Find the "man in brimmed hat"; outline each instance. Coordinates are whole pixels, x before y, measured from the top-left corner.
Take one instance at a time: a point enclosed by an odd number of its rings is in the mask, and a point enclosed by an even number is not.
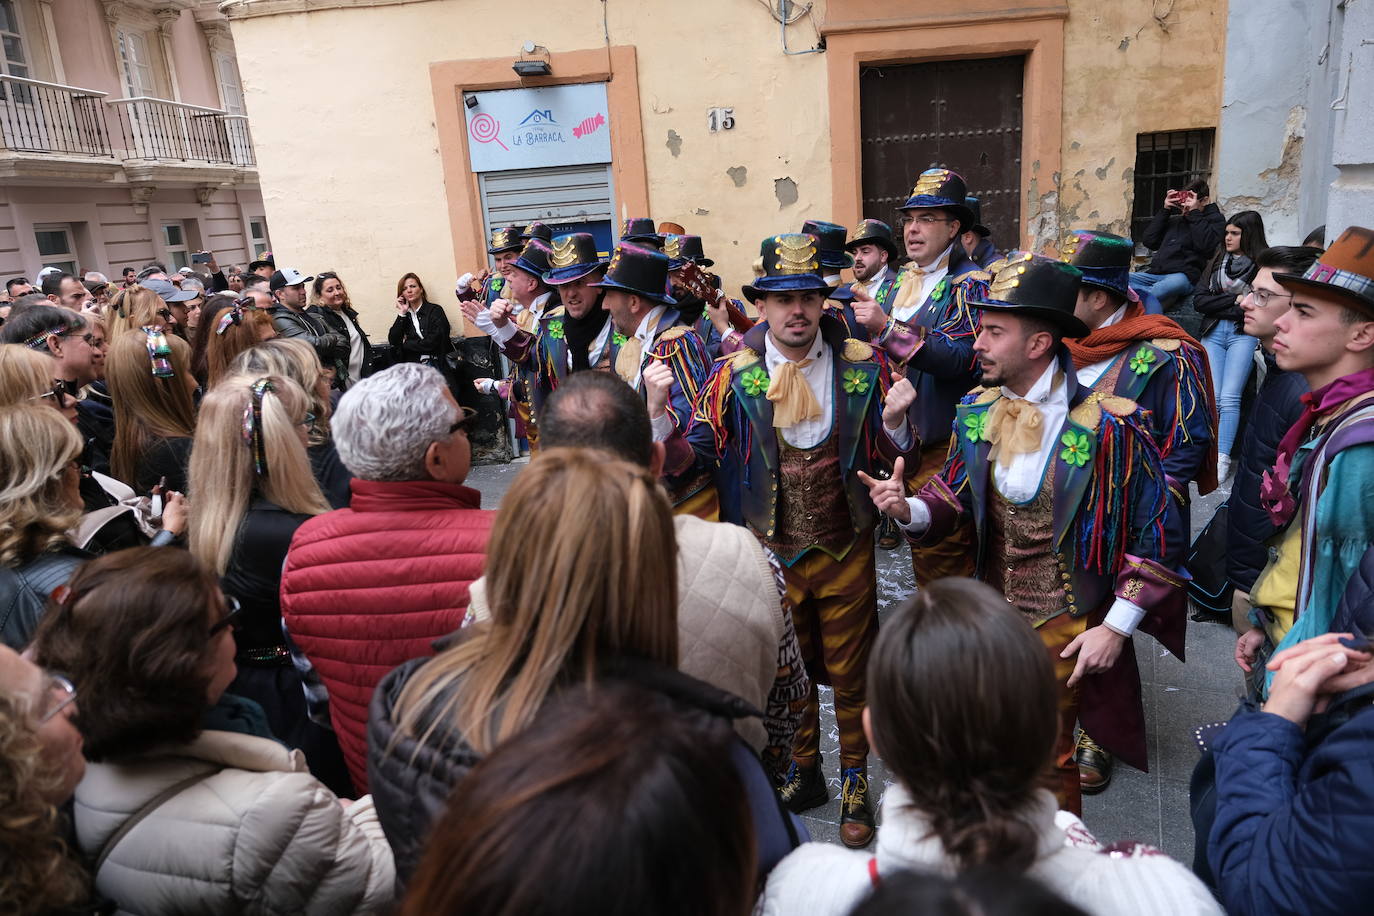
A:
[[[604,305],[612,317],[617,335],[613,340],[618,349],[613,365],[617,374],[645,397],[653,422],[655,440],[661,441],[685,433],[692,420],[693,405],[711,366],[703,342],[694,330],[684,325],[669,290],[670,258],[659,250],[624,241],[615,247],[603,278],[591,286],[604,290]],[[720,513],[717,490],[707,467],[685,467],[665,470],[664,482],[676,512],[717,522]]]
[[[881,307],[886,307],[896,280],[899,252],[888,224],[876,219],[864,219],[853,231],[844,245],[844,250],[850,254],[853,260],[852,271],[856,281],[863,284],[865,293]]]
[[[967,188],[961,176],[945,168],[923,171],[903,207],[903,241],[911,261],[900,271],[888,301],[881,306],[861,289],[855,289],[854,313],[876,344],[885,350],[897,370],[905,373],[919,392],[909,417],[922,442],[922,456],[907,469],[908,488],[913,493],[944,466],[957,401],[975,384],[973,342],[976,332],[976,316],[959,289],[961,280],[979,270],[958,241],[961,231],[974,224],[973,215],[966,204]],[[913,568],[918,586],[949,575],[968,575],[971,570],[972,545],[955,537],[942,542],[912,547]]]
[[[996,247],[990,238],[991,230],[982,223],[980,198],[969,196],[964,200],[972,215],[972,224],[965,227],[960,237],[960,242],[969,258],[985,270],[1000,257]]]
[[[845,326],[824,307],[833,286],[822,277],[816,236],[800,234],[769,237],[761,245],[763,275],[742,290],[759,309],[764,320],[743,335],[742,347],[717,362],[697,401],[696,421],[684,436],[679,430],[667,443],[667,467],[678,470],[703,465],[714,469],[721,496],[721,519],[747,526],[783,563],[787,590],[808,671],[833,686],[841,755],[841,839],[847,846],[862,847],[872,838],[873,825],[866,766],[868,747],[861,721],[866,695],[866,663],[877,628],[874,533],[877,517],[856,472],[876,473],[879,466],[904,453],[883,426],[885,418],[901,429],[900,438],[916,446],[905,412],[916,391],[905,380],[891,387],[886,359],[869,344],[846,336]],[[781,791],[786,805],[797,812],[826,803],[828,792],[819,754],[818,699],[813,687],[794,749],[793,762]]]
[[[679,273],[689,262],[703,269],[713,266],[714,261],[705,255],[700,236],[670,232],[663,235],[663,253],[670,258],[670,287],[678,307],[681,322],[691,327],[703,341],[708,358],[713,361],[720,356],[722,335],[728,333],[731,327],[722,309],[717,309],[718,314],[713,314],[708,308],[705,300],[691,293],[679,283]],[[710,278],[718,290],[721,282],[713,274]]]
[[[1302,397],[1304,412],[1280,442],[1273,469],[1262,479],[1261,502],[1280,532],[1271,542],[1270,560],[1258,576],[1250,594],[1252,627],[1237,640],[1236,659],[1243,669],[1262,673],[1267,648],[1276,652],[1329,631],[1349,578],[1374,540],[1374,384],[1374,230],[1352,226],[1301,276],[1275,273],[1272,277],[1291,297],[1289,310],[1274,321],[1273,349],[1279,368],[1303,374],[1311,390]]]
[[[1135,653],[1128,643],[1137,628],[1150,633],[1181,658],[1187,605],[1183,578],[1165,564],[1163,527],[1170,511],[1163,471],[1145,413],[1130,399],[1100,394],[1078,383],[1063,337],[1083,337],[1087,329],[1074,313],[1082,274],[1074,266],[1018,251],[1002,262],[990,286],[972,303],[982,310],[980,331],[974,344],[985,382],[961,401],[955,421],[956,437],[944,470],[909,499],[898,481],[866,480],[877,508],[894,516],[918,542],[945,538],[959,529],[973,530],[977,544],[977,576],[1002,591],[1037,630],[1053,659],[1061,688],[1057,791],[1061,807],[1078,814],[1081,807],[1080,780],[1074,760],[1074,729],[1078,719],[1104,745],[1135,767],[1146,767],[1146,744]]]
[[[621,229],[619,240],[657,249],[661,249],[663,242],[663,236],[656,231],[654,221],[646,217],[635,217],[624,220]]]
[[[559,303],[555,292],[544,283],[544,274],[549,270],[552,248],[542,240],[535,237],[524,244],[519,255],[512,261],[502,289],[504,295],[485,308],[479,308],[475,302],[461,302],[464,315],[501,347],[510,341],[519,329],[535,336],[550,313]],[[478,390],[495,391],[510,401],[518,428],[528,442],[532,453],[538,450],[537,409],[543,398],[537,384],[537,367],[529,360],[513,365],[510,377],[503,384],[487,379],[477,380]]]
[[[1082,338],[1065,340],[1080,385],[1104,394],[1129,398],[1148,412],[1166,476],[1174,511],[1170,515],[1173,525],[1164,538],[1170,549],[1164,563],[1174,569],[1182,567],[1189,542],[1189,483],[1195,481],[1204,496],[1217,486],[1216,422],[1215,403],[1204,349],[1173,320],[1157,314],[1147,314],[1137,295],[1130,288],[1128,279],[1133,245],[1128,239],[1105,232],[1077,230],[1069,232],[1060,247],[1061,258],[1079,269],[1082,275],[1075,313],[1091,332]],[[1080,737],[1077,755],[1084,793],[1092,794],[1104,790],[1111,779],[1112,758],[1084,730]]]
[[[505,285],[514,264],[528,240],[522,240],[521,228],[517,226],[493,229],[486,252],[493,258],[494,271],[482,270],[475,276],[468,274],[458,283],[455,291],[460,301],[477,300],[486,308],[505,295]]]
[[[855,293],[842,281],[841,271],[853,267],[854,258],[846,249],[847,231],[844,226],[829,221],[807,220],[802,224],[801,233],[815,236],[818,241],[818,256],[822,278],[833,287],[826,305],[827,310],[846,325],[848,336],[863,340],[869,340],[869,331],[859,323],[851,306]]]

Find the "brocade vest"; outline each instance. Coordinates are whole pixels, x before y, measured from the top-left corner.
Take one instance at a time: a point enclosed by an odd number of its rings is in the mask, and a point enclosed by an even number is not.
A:
[[[984,574],[987,583],[1002,592],[1010,603],[1017,607],[1031,624],[1037,627],[1067,608],[1068,602],[1058,558],[1054,545],[1053,488],[1056,462],[1050,459],[1037,494],[1024,504],[1007,500],[994,486],[990,488],[985,522],[987,567]]]
[[[791,565],[807,550],[817,548],[840,560],[856,540],[840,468],[838,440],[833,429],[823,442],[810,449],[795,448],[779,436],[780,484],[775,528],[772,533],[756,532],[764,545],[773,551],[785,565]]]

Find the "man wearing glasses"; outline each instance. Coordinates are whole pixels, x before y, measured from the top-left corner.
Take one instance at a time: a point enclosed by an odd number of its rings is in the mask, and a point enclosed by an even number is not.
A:
[[[945,168],[923,171],[902,209],[901,234],[910,261],[901,271],[883,305],[874,301],[862,284],[854,284],[853,308],[857,321],[868,329],[872,341],[886,351],[897,373],[904,373],[916,389],[917,397],[907,413],[921,444],[920,460],[912,462],[907,474],[908,492],[913,494],[944,467],[957,401],[976,385],[973,344],[977,329],[976,317],[959,292],[959,282],[980,269],[968,256],[958,239],[976,223],[966,200],[968,193],[963,177]],[[940,577],[972,575],[974,553],[970,534],[965,530],[938,543],[911,547],[916,583],[923,586]]]
[[[56,774],[58,778],[49,782],[50,794],[46,799],[53,805],[63,805],[72,795],[85,772],[86,763],[82,754],[82,736],[73,722],[77,712],[75,688],[67,678],[40,668],[8,646],[0,645],[0,690],[27,716],[28,725],[42,749],[42,761],[49,774]]]

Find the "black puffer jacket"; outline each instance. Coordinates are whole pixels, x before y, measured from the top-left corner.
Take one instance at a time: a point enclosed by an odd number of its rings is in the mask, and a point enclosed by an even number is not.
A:
[[[408,736],[397,737],[393,714],[397,700],[410,677],[431,659],[415,659],[390,672],[379,684],[371,700],[368,724],[368,779],[379,820],[394,852],[398,889],[403,886],[419,863],[432,824],[442,815],[453,789],[480,760],[480,756],[463,740],[444,727],[436,728],[428,743],[423,744]],[[621,657],[603,667],[603,677],[621,679],[662,694],[678,702],[731,720],[760,713],[742,699],[669,668],[637,658]],[[438,706],[462,686],[456,682],[443,694]],[[431,721],[423,719],[421,729],[427,729]],[[754,763],[760,776],[763,772],[755,757]],[[464,630],[456,638],[464,638]]]
[[[1209,203],[1202,209],[1186,212],[1164,207],[1157,212],[1143,234],[1142,242],[1155,252],[1147,268],[1148,272],[1155,274],[1184,273],[1192,283],[1196,284],[1208,259],[1222,242],[1226,223],[1225,218],[1215,203]]]
[[[1235,588],[1248,592],[1267,561],[1266,542],[1277,530],[1258,500],[1262,474],[1273,466],[1279,442],[1302,412],[1303,406],[1299,399],[1309,388],[1302,374],[1280,370],[1269,353],[1263,354],[1268,368],[1264,382],[1255,397],[1235,466],[1232,488],[1229,500],[1229,518],[1227,574]]]

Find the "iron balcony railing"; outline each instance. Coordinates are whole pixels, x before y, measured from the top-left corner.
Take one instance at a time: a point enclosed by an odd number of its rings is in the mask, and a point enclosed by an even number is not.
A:
[[[174,161],[252,167],[256,165],[247,118],[215,109],[148,97],[108,99],[106,93],[0,74],[0,142],[10,151],[86,156],[134,161]]]

